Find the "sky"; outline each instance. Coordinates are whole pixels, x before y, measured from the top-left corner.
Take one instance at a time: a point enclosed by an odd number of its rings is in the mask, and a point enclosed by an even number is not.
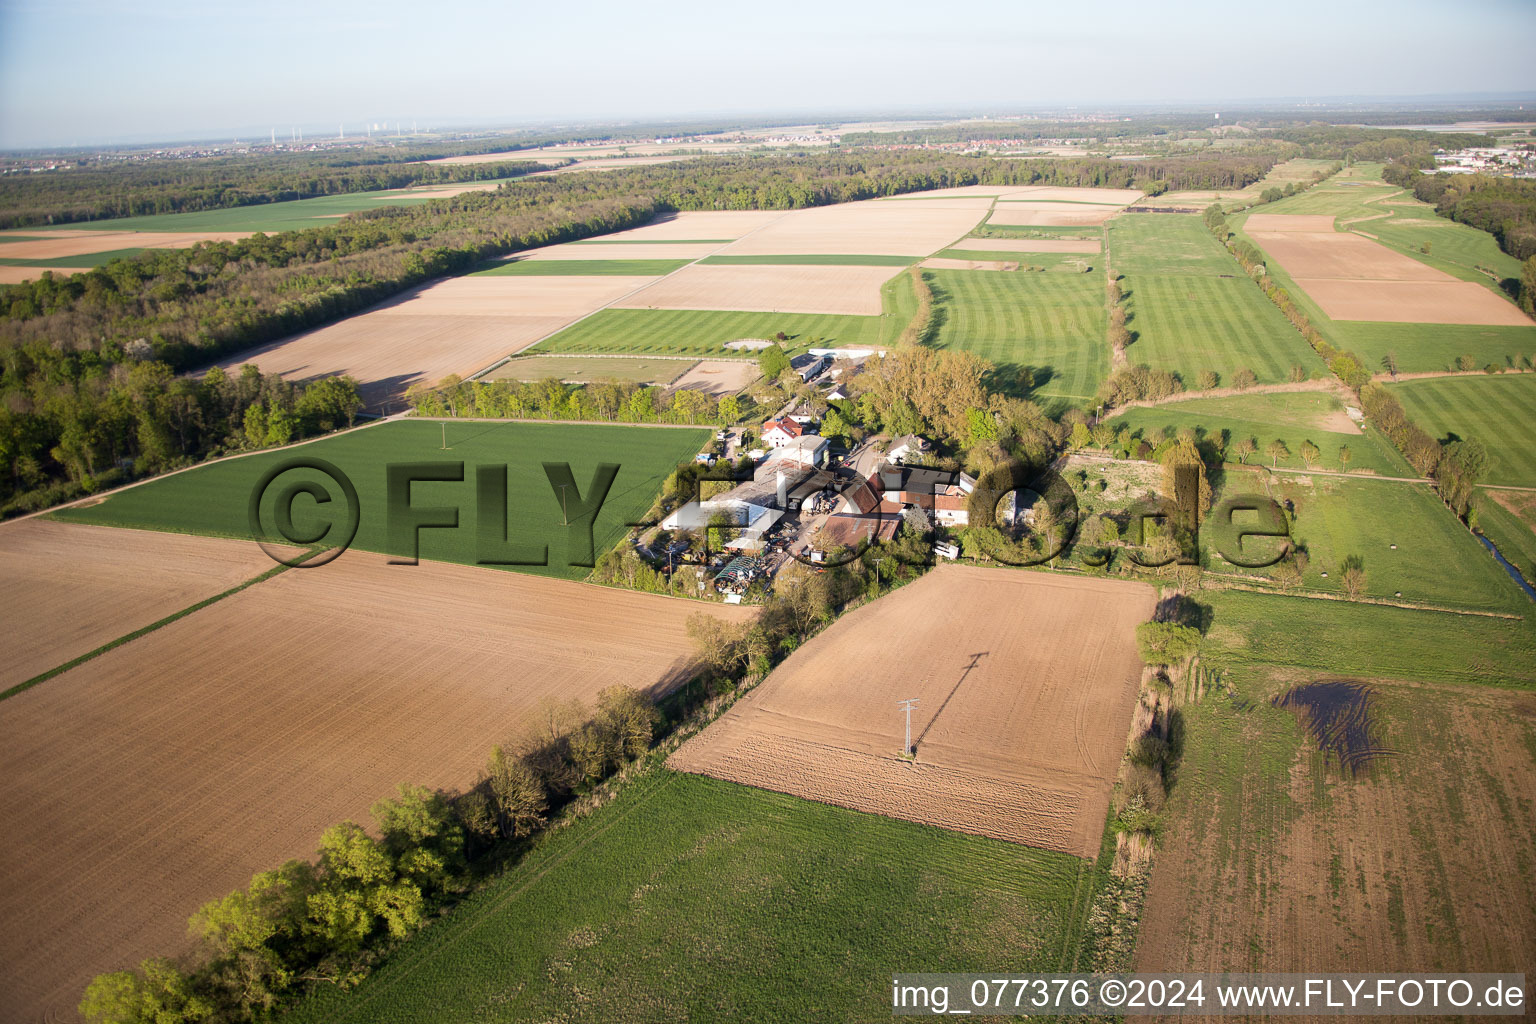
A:
[[[1390,5],[1343,0],[1300,0],[1280,5],[1211,0],[1153,3],[974,0],[966,4],[785,0],[769,5],[696,0],[531,3],[272,0],[250,5],[201,0],[0,0],[0,148],[266,135],[299,126],[360,131],[366,121],[428,125],[513,124],[730,115],[945,111],[1003,113],[1050,107],[1154,103],[1208,105],[1272,98],[1536,92],[1536,4],[1528,0],[1400,0]]]

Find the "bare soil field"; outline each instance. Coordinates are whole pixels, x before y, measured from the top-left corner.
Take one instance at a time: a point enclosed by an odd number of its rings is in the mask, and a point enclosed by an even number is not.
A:
[[[389,567],[383,557],[354,551],[321,569],[285,572],[106,654],[0,704],[0,811],[11,825],[1,851],[0,1015],[9,1020],[69,1018],[90,976],[188,946],[186,919],[201,904],[246,883],[251,874],[312,853],[322,829],[345,819],[365,820],[369,806],[403,781],[452,789],[470,785],[493,744],[510,740],[541,697],[591,699],[604,686],[623,684],[664,690],[690,672],[685,622],[700,604],[512,573],[441,564]],[[737,619],[751,612],[720,606],[712,612]]]
[[[646,225],[596,237],[592,241],[626,242],[630,241],[739,239],[746,234],[787,216],[783,211],[687,211],[660,216]]]
[[[968,233],[985,214],[984,205],[967,203],[961,208],[938,207],[924,202],[894,202],[874,200],[792,211],[721,251],[721,255],[859,254],[870,255],[929,256]]]
[[[1336,320],[1413,323],[1526,326],[1532,322],[1515,306],[1478,284],[1462,281],[1359,234],[1331,231],[1333,217],[1293,215],[1253,215],[1245,225],[1250,237],[1287,271],[1329,317]],[[1285,230],[1257,229],[1255,221],[1265,225],[1280,223]]]
[[[1296,278],[1297,282],[1331,318],[1338,320],[1479,325],[1531,326],[1532,321],[1523,315],[1516,306],[1499,298],[1478,284],[1453,280],[1433,282],[1415,281],[1359,281]]]
[[[875,202],[890,204],[910,204],[916,207],[929,210],[946,209],[960,209],[976,211],[978,217],[992,205],[992,198],[984,196],[967,197],[963,196],[948,197],[942,196],[933,197],[925,193],[916,193],[879,199]]]
[[[1353,233],[1287,231],[1283,232],[1250,232],[1250,236],[1258,243],[1295,278],[1317,279],[1445,282],[1456,281],[1451,276],[1369,239]]]
[[[401,315],[374,310],[221,362],[226,372],[238,373],[240,365],[255,364],[265,373],[277,373],[292,381],[334,374],[349,374],[358,381],[361,396],[368,408],[388,410],[413,383],[433,383],[451,374],[468,375],[551,334],[570,323],[573,316]],[[507,280],[511,278],[481,278],[485,280]]]
[[[553,276],[525,277],[508,276],[470,276],[451,278],[414,290],[380,305],[375,311],[381,315],[423,316],[580,316],[602,307],[656,280],[652,277],[610,276]]]
[[[1100,224],[1121,210],[1120,206],[1057,203],[1008,202],[996,204],[987,222],[998,225],[1031,226],[1067,226]]]
[[[132,248],[186,248],[203,241],[234,241],[247,237],[250,232],[210,232],[204,233],[113,231],[69,231],[49,232],[49,238],[39,241],[6,241],[5,236],[0,234],[0,256],[9,259],[45,260],[72,257]]]
[[[557,175],[586,172],[623,169],[627,167],[651,165],[699,159],[702,154],[673,154],[630,157],[583,159],[576,163],[534,173],[544,175]]]
[[[908,199],[975,198],[996,198],[1025,191],[1028,186],[992,185],[977,184],[906,193],[894,196],[883,197],[882,201],[898,201]]]
[[[703,391],[715,397],[739,393],[760,375],[757,363],[749,360],[705,360],[696,364],[671,384],[674,389],[689,389]]]
[[[1284,232],[1289,231],[1314,233],[1334,231],[1335,216],[1328,215],[1271,214],[1256,213],[1248,215],[1243,228],[1248,232]]]
[[[517,258],[536,260],[665,260],[698,259],[709,255],[721,247],[721,243],[659,243],[650,245],[639,243],[605,245],[584,243],[559,245],[520,253]]]
[[[1003,200],[1051,201],[1102,204],[1124,206],[1141,199],[1145,193],[1137,189],[1124,189],[1081,187],[1028,186],[1006,196]]]
[[[975,238],[967,237],[956,242],[951,248],[967,250],[1042,253],[1095,254],[1101,252],[1101,242],[1095,239],[1045,239]]]
[[[617,308],[649,308],[843,314],[879,316],[882,311],[881,285],[898,271],[891,266],[769,265],[720,265],[692,264],[614,303]]]
[[[1536,959],[1536,903],[1529,898],[1536,845],[1529,823],[1536,783],[1536,696],[1487,688],[1448,688],[1377,682],[1372,713],[1387,753],[1352,777],[1280,710],[1259,699],[1242,711],[1218,691],[1187,712],[1186,754],[1156,859],[1135,959],[1136,971],[1315,971],[1350,964],[1352,970],[1417,971],[1523,971]],[[1314,677],[1276,678],[1273,689],[1314,682]]]
[[[730,711],[670,757],[671,767],[857,809],[1092,858],[1098,851],[1113,782],[1125,743],[1141,669],[1134,645],[1134,627],[1152,615],[1156,595],[1147,585],[1057,577],[1015,570],[940,566],[920,580],[847,615],[800,649]],[[897,700],[919,699],[911,719],[915,761],[901,758],[904,724]]]
[[[6,659],[0,666],[0,691],[16,685],[272,569],[274,562],[253,543],[146,531],[112,529],[33,518],[0,526],[0,579],[0,616],[9,634]]]
[[[984,261],[960,259],[944,257],[930,257],[919,265],[926,269],[1012,271],[1018,270],[1019,263],[1015,261]]]
[[[65,277],[84,272],[91,268],[75,268],[55,266],[39,267],[13,266],[0,266],[0,285],[7,284],[15,284],[40,279],[43,273],[50,272],[57,277]]]

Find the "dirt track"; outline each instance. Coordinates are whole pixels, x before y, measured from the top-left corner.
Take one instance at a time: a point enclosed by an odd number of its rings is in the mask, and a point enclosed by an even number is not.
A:
[[[202,903],[247,882],[252,873],[311,853],[323,828],[349,817],[365,821],[369,805],[404,781],[451,789],[469,784],[494,743],[506,741],[542,695],[589,699],[608,684],[663,688],[680,680],[689,666],[685,620],[702,607],[695,603],[510,573],[448,565],[387,566],[382,556],[351,552],[324,568],[285,572],[0,703],[0,814],[11,826],[0,852],[0,1019],[26,1021],[52,1013],[68,1019],[91,975],[186,947],[186,918]],[[749,610],[715,607],[719,615],[744,616]]]
[[[1089,857],[1097,854],[1112,784],[1120,759],[1140,671],[1133,640],[1134,626],[1151,617],[1155,594],[1145,585],[1089,579],[1070,579],[1014,570],[940,566],[923,579],[845,616],[791,657],[726,715],[674,753],[672,767],[858,809]],[[900,759],[904,722],[896,701],[919,698],[911,720],[916,762]]]

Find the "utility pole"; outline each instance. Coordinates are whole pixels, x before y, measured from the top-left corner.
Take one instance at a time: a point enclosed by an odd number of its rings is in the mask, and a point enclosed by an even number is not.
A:
[[[442,450],[449,450],[446,444],[446,421],[440,421],[440,425],[442,433]]]
[[[874,559],[875,571],[875,598],[877,599],[879,595],[880,569],[880,564],[886,559],[883,557]]]
[[[898,701],[897,706],[905,708],[906,717],[905,741],[902,753],[903,757],[910,757],[912,753],[911,732],[911,714],[913,707],[919,703],[919,699],[913,698]]]
[[[569,526],[568,518],[568,514],[566,502],[566,485],[562,484],[559,487],[561,495],[562,509],[562,515],[563,525]]]

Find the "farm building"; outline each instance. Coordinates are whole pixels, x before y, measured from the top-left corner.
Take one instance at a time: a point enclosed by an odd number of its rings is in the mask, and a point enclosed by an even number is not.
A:
[[[900,517],[895,515],[865,515],[835,514],[827,519],[815,537],[816,549],[825,552],[840,548],[854,549],[866,541],[889,541],[894,537],[901,522]]]
[[[924,509],[938,525],[963,526],[968,524],[968,495],[975,489],[976,480],[965,473],[954,473],[922,467],[888,466],[879,470],[877,483],[883,506],[892,505],[904,510],[915,506]]]
[[[779,418],[764,422],[761,436],[762,442],[773,448],[783,448],[803,437],[817,437],[815,429],[808,421],[808,417],[803,421],[794,417]]]
[[[703,530],[722,515],[733,524],[736,536],[720,545],[731,550],[756,550],[762,547],[764,534],[782,517],[783,511],[766,504],[726,495],[701,502],[688,502],[663,520],[662,528],[668,530]]]
[[[790,368],[798,374],[803,382],[809,382],[821,374],[830,364],[830,358],[823,355],[819,356],[808,353],[792,358],[790,362]]]
[[[928,448],[928,442],[920,436],[908,434],[897,438],[891,441],[886,453],[887,461],[894,464],[903,464],[908,458],[920,454]]]

